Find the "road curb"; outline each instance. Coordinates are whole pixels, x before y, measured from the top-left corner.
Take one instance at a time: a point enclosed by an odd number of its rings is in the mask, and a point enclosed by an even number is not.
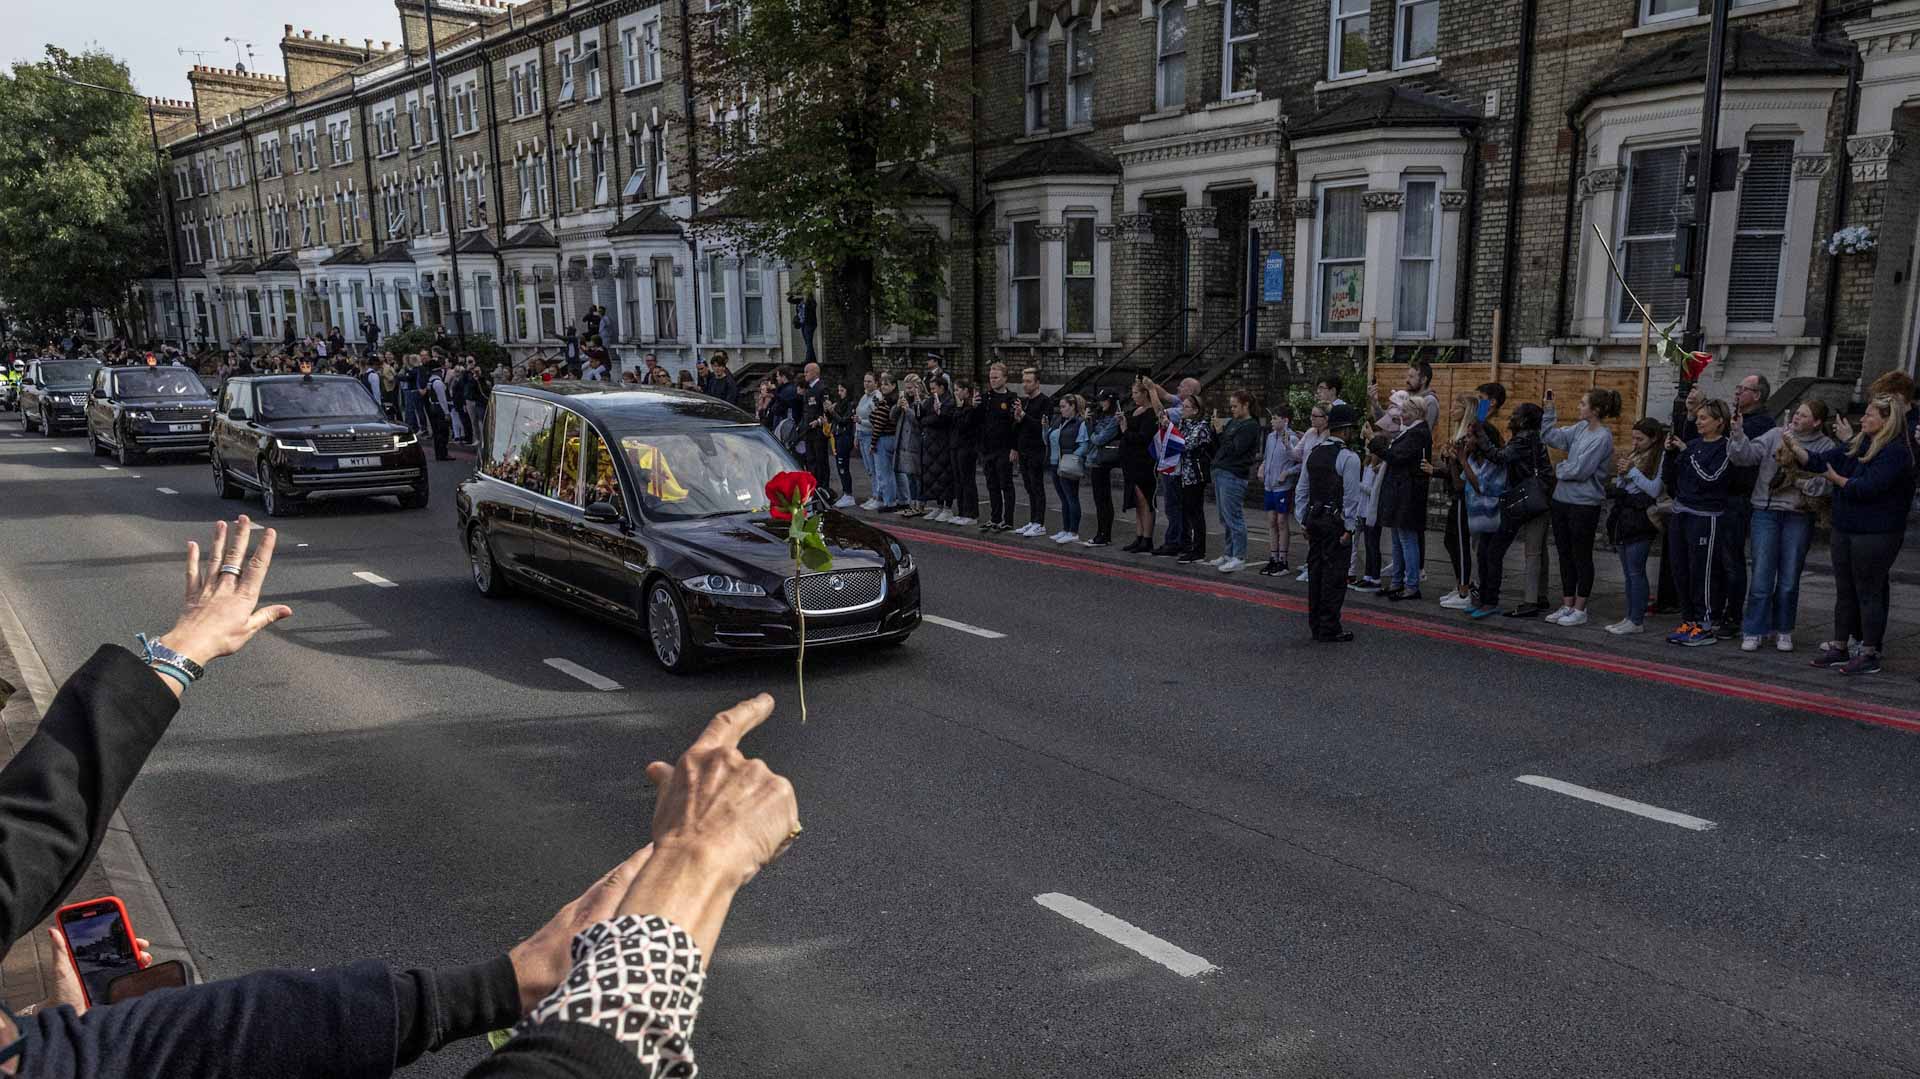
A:
[[[123,899],[137,933],[149,940],[155,961],[182,960],[197,977],[199,967],[182,935],[125,816],[116,809],[97,855],[70,898],[83,899],[110,893]],[[7,760],[32,736],[59,687],[7,596],[15,590],[11,582],[0,576],[0,678],[20,686],[0,710],[0,735]],[[38,926],[0,960],[0,993],[9,1005],[17,1008],[45,999],[54,967],[54,955],[42,928]]]

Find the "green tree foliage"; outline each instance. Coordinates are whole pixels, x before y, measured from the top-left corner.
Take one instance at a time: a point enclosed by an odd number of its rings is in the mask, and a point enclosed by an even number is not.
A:
[[[123,312],[132,282],[165,262],[153,153],[145,109],[138,99],[58,82],[56,75],[132,92],[127,66],[103,51],[73,53],[48,45],[44,62],[14,64],[10,74],[0,74],[0,292],[26,321],[46,326],[62,325],[71,311],[87,307]]]
[[[874,322],[925,325],[939,291],[937,268],[943,253],[902,211],[915,196],[926,197],[931,182],[923,167],[941,152],[951,131],[963,130],[966,76],[940,70],[949,58],[965,61],[965,18],[951,5],[910,0],[757,0],[723,7],[695,32],[692,64],[704,119],[710,106],[719,120],[699,130],[697,187],[704,205],[723,218],[698,227],[707,237],[728,236],[748,250],[779,257],[802,271],[804,288],[820,281],[857,353],[846,358],[856,379],[869,365],[867,331]]]

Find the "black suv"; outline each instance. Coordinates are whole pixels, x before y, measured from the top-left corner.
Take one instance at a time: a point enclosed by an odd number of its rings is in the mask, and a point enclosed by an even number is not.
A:
[[[94,374],[86,405],[86,424],[89,443],[96,457],[113,451],[122,465],[132,464],[144,453],[206,453],[214,402],[212,394],[193,370],[180,366],[101,367]]]
[[[55,435],[61,428],[85,426],[85,401],[94,372],[102,366],[98,361],[75,359],[37,359],[29,362],[24,378],[20,381],[18,407],[23,431],[39,430],[48,435]]]
[[[222,498],[240,498],[248,489],[260,491],[268,516],[286,516],[311,499],[396,495],[402,509],[424,508],[429,500],[428,474],[418,437],[404,425],[388,421],[364,383],[353,377],[326,375],[234,376],[223,387],[209,445],[215,489]]]

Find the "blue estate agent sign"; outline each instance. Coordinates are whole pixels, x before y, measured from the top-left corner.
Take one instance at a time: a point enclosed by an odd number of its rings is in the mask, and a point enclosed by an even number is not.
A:
[[[1262,295],[1263,303],[1278,303],[1283,301],[1285,285],[1284,278],[1285,259],[1283,255],[1277,252],[1267,254],[1264,266]]]

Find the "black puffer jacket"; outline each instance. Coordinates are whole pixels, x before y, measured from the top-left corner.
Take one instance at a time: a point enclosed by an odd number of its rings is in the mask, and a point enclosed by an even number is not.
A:
[[[1388,528],[1416,531],[1425,531],[1430,479],[1421,468],[1431,449],[1431,432],[1425,423],[1409,431],[1403,431],[1397,436],[1379,435],[1369,447],[1384,463],[1379,508],[1379,523]]]
[[[920,483],[923,500],[941,504],[955,497],[952,447],[958,408],[951,397],[935,395],[922,402],[919,408],[922,444]]]

